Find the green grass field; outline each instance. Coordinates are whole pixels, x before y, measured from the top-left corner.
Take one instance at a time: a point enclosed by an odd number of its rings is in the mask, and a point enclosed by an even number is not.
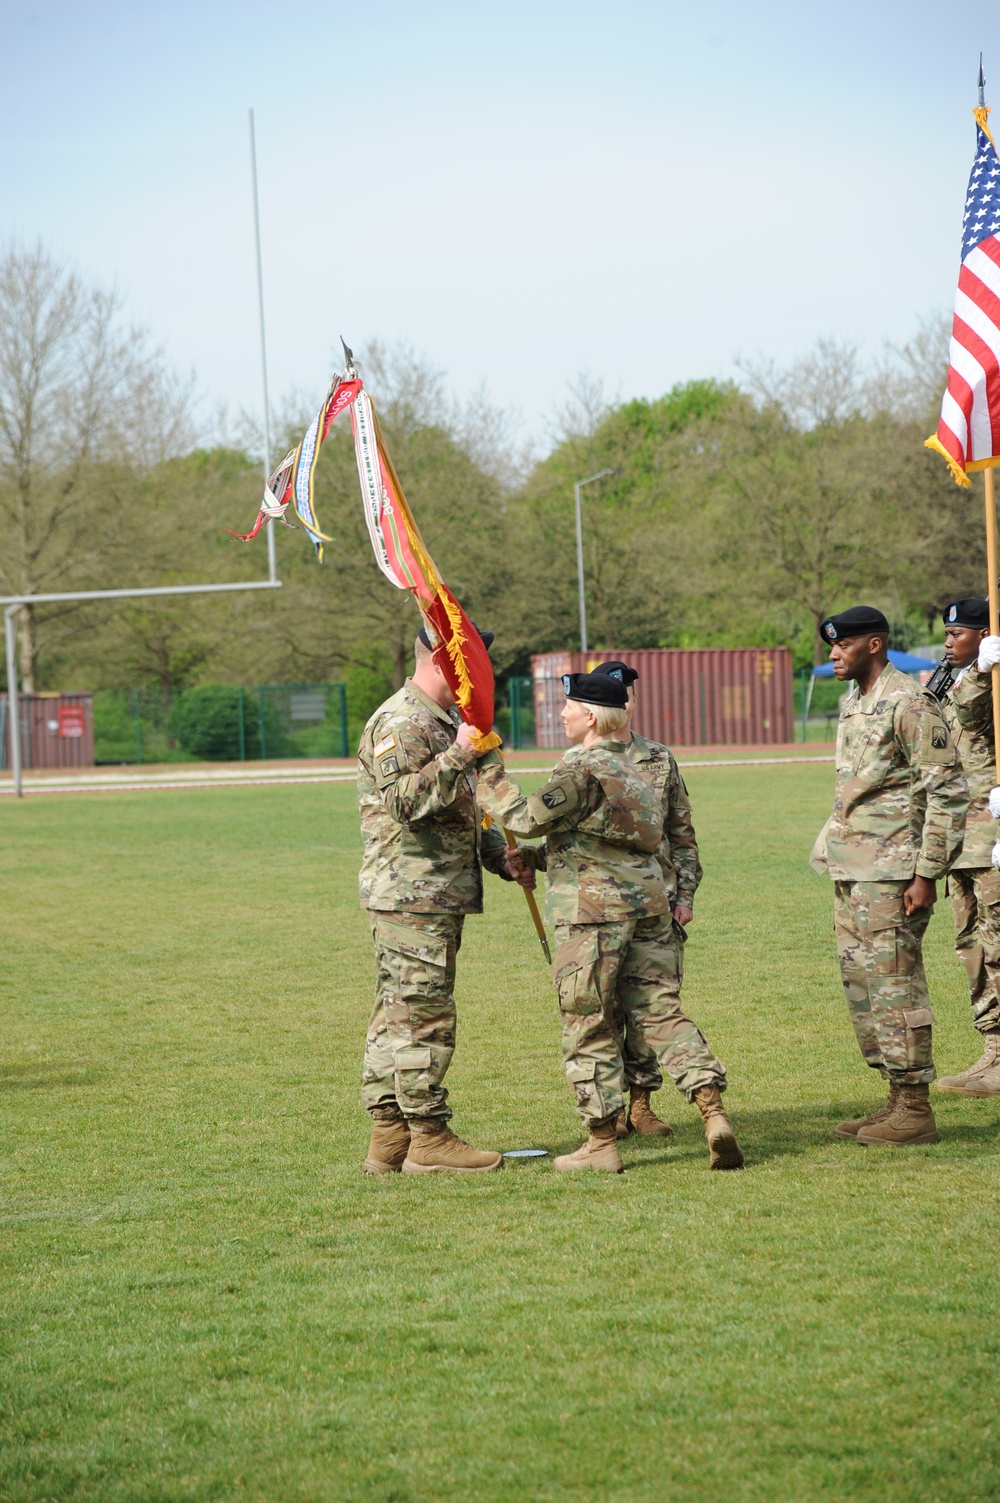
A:
[[[358,844],[352,789],[344,785],[36,798],[0,805],[0,1499],[8,1500],[348,1500],[352,1502],[783,1503],[787,1500],[976,1500],[998,1497],[998,1103],[937,1096],[941,1145],[915,1150],[868,1150],[830,1138],[834,1121],[877,1096],[849,1032],[832,945],[830,889],[805,863],[830,801],[831,766],[693,769],[689,777],[707,872],[688,949],[687,1004],[730,1070],[729,1104],[749,1159],[744,1174],[710,1174],[697,1114],[668,1086],[657,1099],[677,1138],[625,1144],[625,1176],[558,1176],[541,1160],[480,1178],[362,1176],[367,1122],[358,1105],[359,1057],[371,994],[370,938],[354,899]],[[581,1138],[560,1063],[554,994],[519,892],[488,878],[487,915],[469,921],[459,970],[459,1046],[450,1081],[457,1130],[481,1146],[567,1148]],[[927,943],[940,1070],[952,1072],[978,1054],[943,903]]]

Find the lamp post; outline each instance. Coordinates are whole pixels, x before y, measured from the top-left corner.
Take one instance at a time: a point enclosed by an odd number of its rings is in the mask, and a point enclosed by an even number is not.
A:
[[[613,468],[606,468],[574,484],[575,514],[579,608],[581,652],[588,652],[582,532],[581,488],[615,472]]]

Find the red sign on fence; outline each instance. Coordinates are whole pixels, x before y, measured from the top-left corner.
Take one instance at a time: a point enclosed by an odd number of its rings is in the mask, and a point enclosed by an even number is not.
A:
[[[80,739],[84,737],[86,732],[85,705],[81,704],[66,704],[58,706],[58,734],[60,738]]]

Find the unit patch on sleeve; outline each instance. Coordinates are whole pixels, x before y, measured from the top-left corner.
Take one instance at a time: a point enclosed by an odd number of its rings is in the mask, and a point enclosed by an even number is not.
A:
[[[548,809],[554,809],[566,803],[567,799],[565,791],[561,788],[555,788],[541,793],[541,800]]]
[[[376,757],[380,757],[395,747],[396,743],[394,735],[390,733],[377,743],[373,748],[373,752]]]

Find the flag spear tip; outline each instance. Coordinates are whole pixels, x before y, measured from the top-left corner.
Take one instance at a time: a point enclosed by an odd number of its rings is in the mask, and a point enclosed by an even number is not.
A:
[[[978,80],[978,104],[980,108],[985,107],[985,80],[983,68],[983,55],[981,51],[980,58]]]
[[[355,370],[355,364],[352,350],[347,345],[341,334],[340,338],[345,358],[346,365],[349,373],[353,374]]]

